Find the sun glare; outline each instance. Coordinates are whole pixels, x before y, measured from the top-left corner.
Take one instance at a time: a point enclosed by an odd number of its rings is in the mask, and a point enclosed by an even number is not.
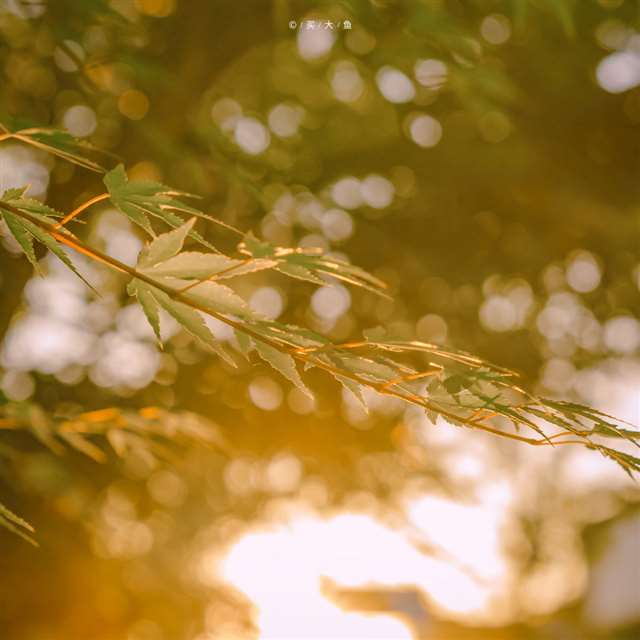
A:
[[[316,638],[412,638],[411,628],[403,621],[401,607],[378,612],[349,610],[335,593],[387,592],[411,588],[425,601],[425,608],[448,618],[475,620],[486,615],[497,592],[503,590],[507,573],[507,563],[500,553],[500,526],[503,513],[499,507],[464,506],[440,497],[422,496],[407,504],[408,526],[402,527],[380,521],[368,514],[340,513],[328,518],[302,513],[293,519],[249,532],[236,541],[217,568],[218,577],[244,594],[256,608],[255,622],[263,639],[304,637],[312,627]]]

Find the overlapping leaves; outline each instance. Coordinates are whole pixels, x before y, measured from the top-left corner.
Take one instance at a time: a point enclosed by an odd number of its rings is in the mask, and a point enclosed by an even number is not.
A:
[[[337,258],[324,255],[321,250],[295,249],[277,247],[268,242],[257,239],[253,234],[248,233],[239,248],[242,253],[257,258],[264,258],[276,262],[275,269],[288,276],[321,285],[327,283],[321,276],[334,278],[355,286],[364,288],[380,295],[385,295],[385,283],[362,269]]]
[[[364,388],[422,407],[433,421],[441,415],[453,424],[482,430],[537,445],[583,444],[614,460],[628,472],[638,471],[640,459],[626,452],[616,451],[601,443],[602,438],[615,436],[636,444],[639,432],[621,427],[603,414],[583,406],[532,397],[514,383],[514,374],[467,354],[420,342],[385,339],[379,335],[370,335],[363,341],[335,346],[324,337],[307,329],[274,321],[257,314],[233,289],[217,281],[264,269],[286,267],[291,256],[309,257],[295,252],[289,253],[251,239],[244,245],[252,257],[241,261],[221,254],[182,250],[186,239],[193,234],[194,218],[155,238],[141,253],[128,290],[139,302],[156,335],[160,341],[161,310],[170,315],[186,330],[230,364],[236,364],[233,355],[215,336],[205,318],[209,316],[234,327],[240,352],[247,356],[253,351],[299,388],[308,393],[295,362],[327,371],[365,405]],[[349,282],[370,289],[373,282],[359,274]],[[428,367],[419,368],[410,363],[418,357],[429,357]],[[519,434],[521,428],[530,429],[532,436]],[[30,233],[40,218],[25,227]],[[316,261],[310,269],[322,270]],[[22,194],[12,193],[14,199]]]
[[[131,276],[127,292],[136,297],[160,342],[162,314],[171,315],[184,329],[230,364],[235,364],[234,352],[214,336],[207,316],[234,328],[236,352],[249,358],[253,352],[301,390],[311,395],[297,367],[321,369],[333,376],[366,408],[369,390],[421,407],[433,422],[441,415],[452,424],[486,431],[534,445],[582,444],[617,462],[627,473],[640,472],[640,458],[602,443],[614,437],[639,447],[640,431],[598,411],[578,404],[534,397],[515,384],[515,374],[470,355],[421,342],[389,339],[383,331],[369,334],[361,341],[337,345],[309,329],[271,320],[255,312],[233,289],[221,281],[268,269],[321,286],[338,280],[385,296],[384,283],[358,267],[314,250],[280,248],[247,233],[238,247],[244,258],[232,258],[219,252],[193,229],[196,218],[218,221],[182,201],[191,195],[151,181],[129,181],[121,165],[104,176],[109,198],[121,212],[153,238],[141,252],[135,270],[83,244],[62,226],[61,214],[26,196],[25,189],[8,189],[0,199],[0,216],[30,262],[39,268],[34,243],[42,243],[77,273],[62,244],[73,248]],[[106,455],[95,439],[104,437],[119,456],[131,449],[165,451],[162,439],[210,440],[211,433],[199,427],[185,435],[179,425],[196,425],[182,416],[177,423],[174,414],[124,413],[113,410],[84,414],[53,423],[41,409],[31,406],[5,418],[1,424],[25,425],[44,445],[57,452],[67,445],[100,462]],[[84,154],[87,148],[63,133],[24,128],[11,134],[6,128],[2,138],[15,138],[97,171],[101,168]],[[30,540],[31,526],[6,507],[0,504],[0,525]],[[189,237],[209,251],[182,250]],[[153,225],[159,221],[172,230],[158,235]]]
[[[143,229],[151,236],[156,236],[152,223],[153,219],[159,220],[170,227],[177,228],[184,224],[184,220],[177,213],[206,218],[210,217],[199,210],[183,202],[182,198],[193,198],[197,196],[173,189],[153,181],[129,181],[123,165],[119,165],[104,176],[104,183],[108,190],[111,202],[135,224]],[[215,247],[209,243],[197,232],[191,229],[188,234],[203,245],[215,251]]]
[[[637,470],[640,460],[625,452],[617,452],[602,444],[601,437],[619,437],[637,445],[640,433],[617,425],[607,416],[595,410],[578,405],[533,397],[515,384],[515,373],[485,362],[469,354],[422,342],[385,339],[384,332],[370,332],[363,341],[336,345],[310,330],[265,319],[248,309],[237,295],[211,280],[217,278],[214,267],[232,269],[218,273],[232,274],[235,263],[228,267],[224,262],[208,264],[206,254],[180,251],[192,223],[158,237],[142,252],[138,267],[139,272],[162,286],[164,290],[157,290],[151,283],[133,280],[132,287],[159,337],[159,308],[164,308],[192,334],[211,346],[222,348],[205,326],[200,311],[234,325],[240,350],[246,355],[253,350],[299,388],[309,393],[295,365],[296,360],[303,362],[306,368],[316,367],[329,372],[366,407],[365,387],[421,407],[434,422],[439,415],[456,425],[484,430],[533,444],[581,443],[616,461],[628,472]],[[252,252],[255,261],[266,261],[265,268],[280,266],[278,251],[270,247],[260,249],[256,240]],[[527,428],[532,432],[530,436],[504,430],[507,423],[518,429]],[[429,360],[426,367],[414,367],[410,361],[427,356]],[[544,426],[554,428],[550,436]],[[252,262],[242,265],[248,269]]]
[[[45,246],[79,277],[88,284],[76,268],[63,247],[52,233],[38,224],[43,223],[48,227],[54,226],[62,214],[36,200],[25,197],[26,188],[6,190],[0,198],[0,218],[4,220],[10,232],[21,248],[27,258],[38,272],[39,266],[34,247],[34,240]],[[28,214],[29,219],[20,215],[20,211]]]
[[[177,229],[159,236],[140,253],[137,269],[141,277],[133,279],[129,286],[129,293],[137,297],[158,339],[161,340],[160,323],[160,309],[164,310],[186,330],[233,366],[234,361],[222,344],[217,340],[203,319],[202,312],[224,321],[254,326],[258,330],[263,324],[268,325],[269,321],[252,310],[247,303],[230,288],[217,282],[217,280],[271,268],[278,263],[267,259],[236,260],[223,255],[181,251],[185,240],[191,232],[194,220],[190,220]],[[305,389],[291,356],[260,341],[256,342],[247,337],[245,354],[255,348],[259,355],[301,388]]]

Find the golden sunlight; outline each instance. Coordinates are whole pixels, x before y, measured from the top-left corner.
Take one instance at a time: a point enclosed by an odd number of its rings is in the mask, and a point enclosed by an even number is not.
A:
[[[287,520],[258,527],[241,536],[213,570],[219,578],[245,595],[256,608],[255,622],[263,639],[307,637],[310,624],[318,638],[413,638],[406,605],[394,605],[390,598],[386,612],[381,605],[375,612],[365,598],[349,598],[349,594],[392,593],[408,589],[417,594],[424,613],[432,609],[447,618],[474,622],[497,614],[493,606],[497,595],[504,590],[508,572],[507,562],[501,553],[500,527],[504,518],[504,504],[462,505],[442,497],[420,496],[406,503],[407,520],[404,525],[383,521],[369,514],[338,513],[326,518],[310,513],[300,503],[297,514]]]

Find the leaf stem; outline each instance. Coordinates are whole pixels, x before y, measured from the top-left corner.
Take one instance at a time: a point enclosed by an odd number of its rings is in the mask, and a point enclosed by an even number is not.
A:
[[[58,229],[62,227],[69,222],[75,218],[81,213],[92,205],[105,200],[110,197],[110,193],[104,193],[90,199],[79,206],[74,210],[68,214],[61,220],[54,225],[55,228]]]

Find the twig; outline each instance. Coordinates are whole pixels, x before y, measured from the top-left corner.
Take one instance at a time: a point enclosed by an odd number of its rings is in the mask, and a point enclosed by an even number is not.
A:
[[[449,411],[408,389],[397,386],[402,382],[407,381],[407,376],[390,382],[374,382],[350,371],[339,369],[321,359],[315,354],[325,349],[355,348],[367,345],[376,347],[376,343],[361,342],[347,343],[343,345],[328,345],[314,350],[293,347],[276,339],[264,335],[243,323],[226,316],[193,299],[182,290],[176,290],[100,251],[85,244],[70,234],[65,228],[42,220],[5,202],[0,201],[0,207],[46,231],[62,244],[131,277],[139,280],[161,291],[172,299],[216,319],[262,343],[266,344],[303,362],[376,391],[380,394],[396,398],[434,412],[454,423],[481,430],[495,435],[537,446],[575,444],[599,448],[595,443],[578,440],[559,440],[553,441],[545,436],[539,439],[508,432],[483,424],[473,419],[463,417]],[[504,415],[516,423],[530,426],[526,418]],[[469,357],[464,357],[465,364],[472,366],[479,366],[479,360]],[[438,355],[450,355],[437,349]]]
[[[74,210],[70,213],[65,216],[62,220],[53,225],[57,229],[59,229],[69,222],[75,218],[81,213],[92,205],[105,200],[110,197],[110,193],[104,193],[99,195],[92,198],[79,206]]]

